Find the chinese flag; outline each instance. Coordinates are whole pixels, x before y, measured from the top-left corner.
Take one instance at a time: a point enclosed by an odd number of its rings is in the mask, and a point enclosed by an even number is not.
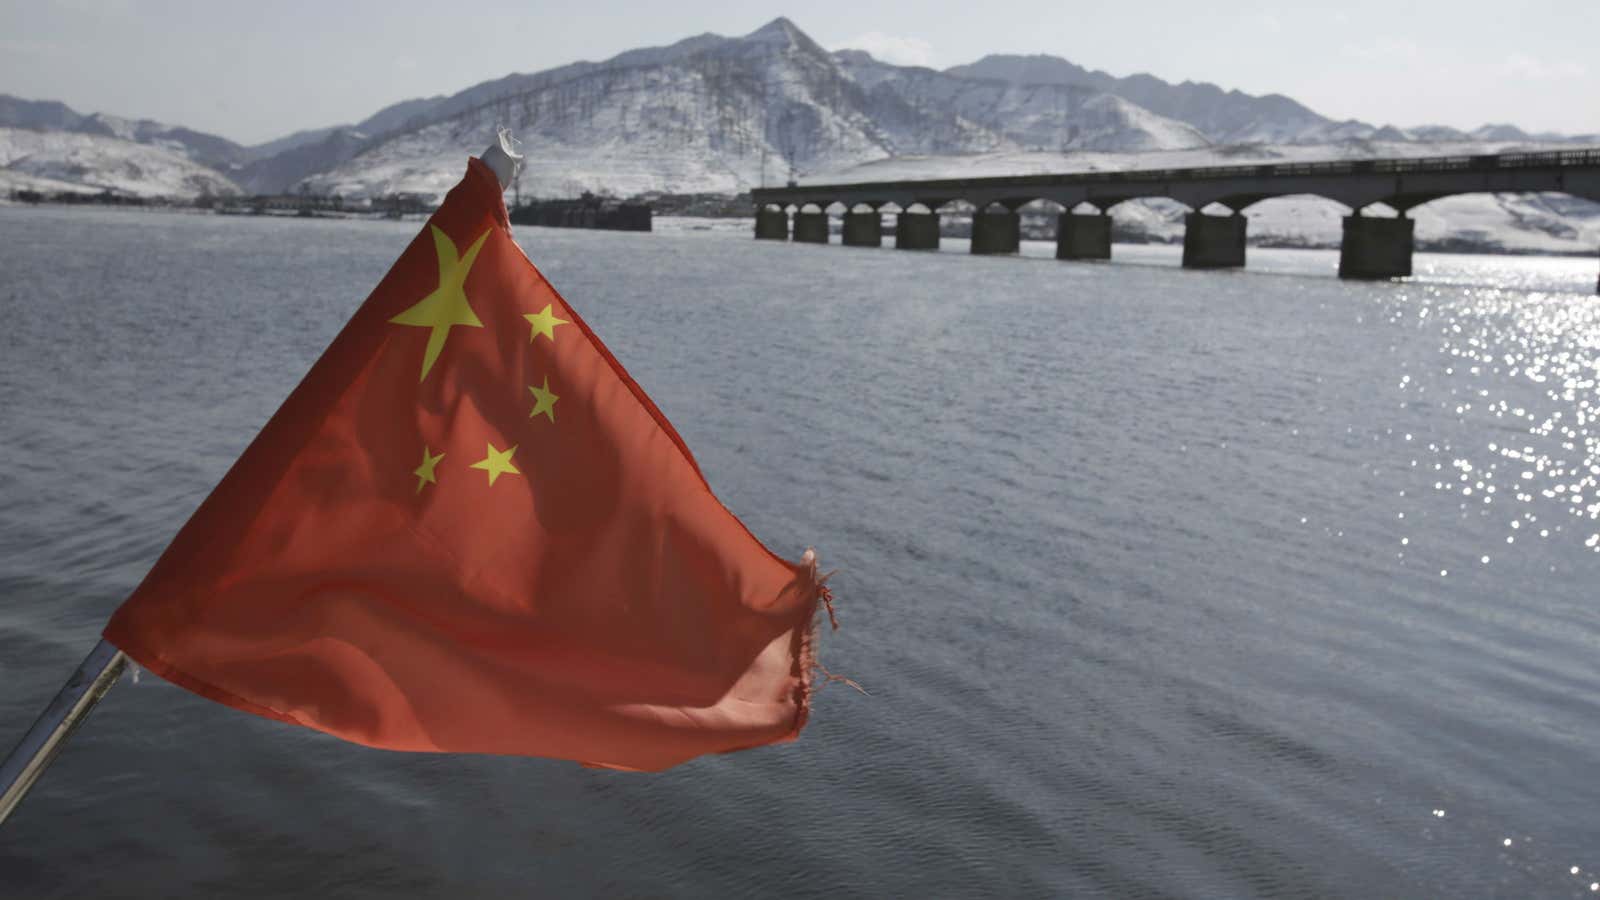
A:
[[[384,749],[541,755],[615,768],[659,770],[698,756],[795,739],[806,720],[810,690],[812,623],[821,590],[812,567],[788,562],[768,551],[713,495],[680,437],[653,403],[512,240],[498,180],[486,164],[473,158],[462,181],[109,622],[104,636],[141,665],[171,682],[229,706]]]

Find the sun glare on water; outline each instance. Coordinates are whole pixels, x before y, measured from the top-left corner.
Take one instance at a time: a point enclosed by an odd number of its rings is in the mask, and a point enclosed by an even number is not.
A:
[[[1489,289],[1448,293],[1429,285],[1396,297],[1388,319],[1437,335],[1438,358],[1421,364],[1403,362],[1396,383],[1402,409],[1443,408],[1460,428],[1458,432],[1398,436],[1411,450],[1408,467],[1420,471],[1433,491],[1455,495],[1461,517],[1489,517],[1503,527],[1498,553],[1510,553],[1530,541],[1577,541],[1592,552],[1600,552],[1600,435],[1594,423],[1600,412],[1600,299],[1565,294]],[[1480,565],[1490,565],[1499,555],[1488,548],[1477,556]]]

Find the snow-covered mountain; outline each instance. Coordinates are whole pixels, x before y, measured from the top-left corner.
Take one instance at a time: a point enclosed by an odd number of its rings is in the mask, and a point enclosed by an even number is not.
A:
[[[945,74],[965,79],[988,79],[1016,85],[1058,85],[1082,87],[1120,97],[1141,108],[1190,125],[1216,144],[1316,144],[1346,140],[1412,141],[1557,142],[1600,143],[1600,135],[1566,136],[1550,133],[1530,134],[1508,124],[1487,124],[1469,132],[1444,126],[1430,125],[1403,128],[1392,125],[1377,126],[1356,120],[1334,121],[1281,94],[1252,95],[1204,82],[1184,81],[1176,85],[1143,73],[1120,78],[1098,70],[1089,70],[1061,58],[1047,54],[1025,55],[993,54],[972,63],[945,69]]]
[[[948,120],[952,126],[966,125],[967,147],[936,148],[945,152],[969,150],[973,140],[1024,149],[1137,151],[1203,146],[1212,142],[1195,127],[1153,113],[1119,97],[1079,85],[1033,83],[961,77],[924,68],[896,66],[876,60],[863,51],[844,50],[834,56],[846,73],[867,91],[870,101],[882,112],[908,125],[913,145],[928,120]],[[906,146],[900,152],[930,152],[917,146]]]
[[[102,113],[82,114],[61,103],[53,101],[31,101],[0,93],[0,126],[43,131],[57,131],[116,138],[124,141],[161,147],[175,152],[207,167],[225,171],[249,158],[246,148],[219,136],[145,119],[130,119]]]
[[[356,123],[299,132],[253,147],[162,123],[77,113],[61,104],[0,96],[0,129],[10,150],[0,160],[0,187],[55,184],[96,191],[112,185],[140,194],[310,191],[360,197],[412,192],[439,197],[460,175],[464,154],[481,146],[497,126],[509,127],[523,141],[527,162],[519,187],[524,196],[571,196],[585,190],[624,195],[650,192],[731,194],[792,178],[921,177],[1224,163],[1236,161],[1473,153],[1558,146],[1559,135],[1528,135],[1508,125],[1488,125],[1469,133],[1441,126],[1403,128],[1329,119],[1282,95],[1250,95],[1204,83],[1171,84],[1148,75],[1112,76],[1050,56],[991,56],[943,71],[887,64],[859,50],[827,51],[782,17],[741,38],[701,34],[664,46],[635,49],[601,62],[579,62],[533,73],[514,73],[458,92],[397,102]],[[1457,237],[1470,246],[1571,250],[1591,238],[1590,205],[1556,199],[1457,198],[1439,202],[1474,223]],[[1301,236],[1289,217],[1252,210],[1260,224],[1252,233],[1291,243],[1337,223],[1337,205],[1311,201]],[[1156,239],[1175,228],[1175,205],[1151,201],[1119,207],[1118,216]],[[1289,209],[1290,201],[1271,201],[1260,209]],[[43,140],[39,134],[72,135],[74,140]]]
[[[29,190],[50,193],[76,193],[97,194],[105,191],[141,197],[193,197],[203,195],[223,196],[241,193],[239,187],[228,178],[171,147],[92,133],[0,127],[0,196],[15,190]]]
[[[1335,155],[1371,155],[1377,145],[1403,144],[1414,154],[1445,152],[1431,144],[1469,141],[1533,146],[1562,139],[1553,135],[1530,136],[1507,126],[1487,126],[1469,134],[1437,126],[1402,129],[1327,118],[1282,95],[1255,96],[1190,81],[1174,85],[1145,74],[1119,78],[1048,56],[991,56],[943,71],[891,65],[858,50],[826,51],[782,17],[744,37],[698,35],[671,45],[630,51],[603,62],[581,62],[533,74],[513,74],[448,96],[411,101],[385,112],[385,127],[362,126],[369,138],[359,153],[306,174],[306,189],[347,194],[440,193],[458,176],[461,151],[498,125],[510,126],[525,142],[529,160],[520,189],[527,195],[568,195],[584,190],[628,194],[652,191],[731,193],[793,177],[816,178],[875,161],[934,156],[1005,155],[1033,151],[1153,151],[1212,147],[1216,154],[1254,153],[1264,145],[1335,146]]]
[[[438,193],[457,177],[463,136],[484,134],[497,124],[509,127],[525,140],[529,162],[521,189],[530,194],[567,194],[587,189],[629,193],[648,191],[733,193],[760,184],[902,155],[1057,149],[1140,150],[1200,146],[1209,142],[1197,129],[1093,89],[1055,85],[1015,85],[881,63],[856,50],[830,54],[789,21],[781,18],[740,39],[702,35],[665,47],[633,50],[603,63],[579,63],[532,75],[514,75],[432,102],[412,116],[410,128],[374,142],[366,151],[305,181],[312,191],[362,195],[406,191]]]
[[[1017,85],[1054,85],[1075,86],[1119,97],[1145,110],[1189,125],[1215,143],[1281,143],[1330,137],[1338,125],[1288,97],[1277,94],[1254,96],[1235,90],[1227,92],[1214,84],[1188,81],[1175,85],[1145,73],[1119,78],[1099,70],[1092,71],[1051,55],[988,55],[975,62],[945,70],[948,75],[964,79],[992,80]]]
[[[443,97],[401,102],[355,125],[301,131],[257,146],[243,146],[220,136],[146,119],[130,119],[103,113],[84,114],[56,101],[33,101],[0,93],[0,128],[109,138],[115,142],[27,141],[15,136],[10,143],[27,143],[33,150],[27,165],[66,176],[65,187],[39,189],[97,193],[109,184],[123,185],[113,190],[143,196],[195,196],[200,190],[184,188],[191,179],[170,180],[176,161],[154,166],[152,148],[213,171],[211,180],[191,181],[196,185],[205,184],[210,194],[225,186],[225,193],[274,193],[286,190],[308,174],[335,166],[367,145],[370,137],[404,125],[412,115]],[[14,172],[5,183],[15,188],[23,179]],[[133,171],[153,173],[148,180],[128,175]],[[49,153],[75,153],[74,158],[50,158]],[[118,151],[118,141],[144,148],[125,147]],[[98,160],[107,167],[99,171],[92,160]]]

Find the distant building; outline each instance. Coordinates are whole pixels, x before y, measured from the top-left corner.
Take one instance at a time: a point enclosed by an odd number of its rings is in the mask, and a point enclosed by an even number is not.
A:
[[[652,230],[653,210],[648,204],[623,203],[613,198],[599,197],[590,192],[584,192],[578,199],[535,201],[515,206],[508,212],[511,223],[552,227],[584,228],[648,232]]]
[[[398,218],[407,214],[429,214],[436,208],[437,204],[431,196],[417,193],[396,193],[384,196],[371,198],[369,206],[371,210],[383,212],[391,218]]]
[[[324,211],[339,211],[343,209],[343,198],[337,195],[289,194],[278,194],[276,195],[259,195],[252,198],[249,202],[252,207],[258,210],[303,212]]]

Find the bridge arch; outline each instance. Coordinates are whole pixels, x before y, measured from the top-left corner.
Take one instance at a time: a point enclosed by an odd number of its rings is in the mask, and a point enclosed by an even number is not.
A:
[[[1374,207],[1383,207],[1402,215],[1408,215],[1410,211],[1439,200],[1470,196],[1510,194],[1519,196],[1552,194],[1565,196],[1594,203],[1600,203],[1600,189],[1593,193],[1565,190],[1526,192],[1474,190],[1464,190],[1423,194],[1409,194],[1386,196],[1373,201],[1359,208],[1362,213],[1370,215]]]
[[[1083,201],[1098,209],[1103,213],[1110,215],[1115,208],[1131,201],[1155,199],[1171,201],[1190,210],[1198,208],[1166,191],[1143,191],[1137,192],[1120,193],[1113,195],[1092,195]]]

